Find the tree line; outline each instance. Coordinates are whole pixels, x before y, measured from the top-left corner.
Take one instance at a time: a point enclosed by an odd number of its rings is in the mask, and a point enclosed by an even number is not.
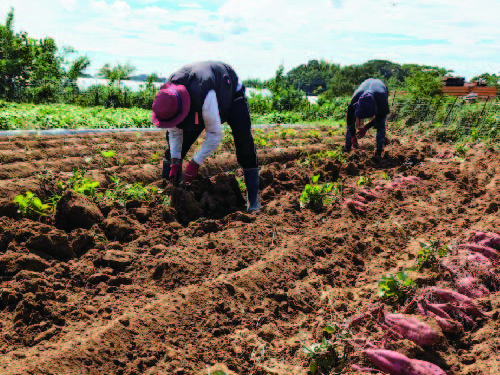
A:
[[[301,102],[304,95],[320,95],[320,102],[337,97],[351,95],[360,83],[369,77],[382,79],[391,91],[396,90],[404,91],[412,95],[422,97],[432,97],[439,94],[444,76],[449,75],[452,71],[442,67],[413,64],[399,64],[385,60],[372,60],[363,64],[343,66],[323,60],[312,60],[305,64],[299,65],[285,74],[282,65],[277,71],[275,77],[269,80],[251,79],[245,80],[246,87],[269,88],[273,93],[276,109],[294,107],[296,103]],[[15,32],[13,27],[15,10],[11,9],[4,24],[0,24],[0,98],[13,99],[20,88],[36,85],[30,96],[54,101],[56,91],[60,91],[61,86],[73,91],[77,90],[76,79],[85,75],[85,71],[91,63],[87,56],[81,56],[71,47],[58,47],[55,41],[51,38],[36,39],[29,37],[26,32]],[[119,81],[131,78],[136,69],[132,64],[106,64],[99,69],[97,76],[108,79],[110,86]],[[472,79],[483,79],[487,84],[499,86],[500,75],[485,73]],[[164,80],[154,73],[145,77],[146,87],[151,87],[153,82],[160,82]]]
[[[14,32],[14,9],[10,10],[4,24],[0,24],[0,98],[12,98],[19,89],[43,82],[43,86],[36,88],[40,90],[39,95],[49,95],[50,91],[62,85],[76,87],[76,78],[88,76],[84,73],[91,63],[90,59],[86,56],[80,56],[74,48],[68,46],[58,47],[54,39],[50,38],[37,39],[29,37],[28,33],[23,31],[19,32]],[[128,63],[114,65],[106,64],[99,69],[97,76],[108,80],[111,85],[118,81],[129,79],[136,69],[133,65]],[[145,77],[146,85],[162,80],[155,72]]]

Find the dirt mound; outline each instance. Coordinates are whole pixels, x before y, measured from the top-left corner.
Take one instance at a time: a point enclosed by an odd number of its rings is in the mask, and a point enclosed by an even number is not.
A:
[[[183,226],[202,217],[214,219],[220,218],[232,212],[235,212],[244,208],[246,202],[242,195],[237,181],[234,176],[224,174],[220,174],[210,179],[206,178],[196,181],[185,187],[174,188],[172,194],[171,201],[171,205],[176,211],[178,220]]]
[[[59,201],[56,207],[56,213],[55,218],[57,226],[66,230],[71,230],[81,228],[90,229],[95,224],[102,222],[104,219],[103,215],[97,206],[84,196],[78,194],[71,190],[67,190]]]
[[[311,360],[301,350],[334,337],[323,328],[343,324],[383,301],[388,311],[420,316],[412,304],[405,308],[377,296],[381,276],[416,266],[421,243],[436,237],[452,249],[474,230],[499,231],[500,218],[491,203],[498,202],[496,176],[500,174],[500,157],[495,153],[472,152],[465,158],[432,159],[443,147],[406,139],[388,145],[388,153],[379,164],[372,161],[373,140],[346,156],[346,164],[333,161],[316,163],[307,153],[337,148],[336,144],[306,147],[284,154],[288,144],[283,141],[283,150],[265,150],[268,160],[262,159],[261,184],[264,207],[259,213],[246,213],[236,177],[222,173],[236,162],[219,155],[209,163],[220,175],[171,191],[172,207],[166,207],[161,194],[151,201],[109,206],[101,210],[105,218],[86,228],[64,229],[50,215],[37,221],[0,217],[0,374],[200,374],[218,370],[236,374],[306,374]],[[447,341],[426,348],[384,330],[379,320],[366,319],[358,325],[356,335],[412,358],[434,363],[451,375],[498,374],[499,300],[497,285],[487,285],[491,294],[476,301],[488,317],[476,319],[462,334],[445,334]],[[339,195],[321,212],[298,206],[303,188],[319,173],[320,183],[338,181]],[[431,286],[453,288],[454,281],[449,271],[427,270],[409,272],[419,291]],[[135,147],[136,140],[131,136],[115,145],[128,159],[147,164],[148,154],[127,152],[126,147]],[[374,365],[362,355],[362,349],[354,344],[347,363],[369,368]],[[127,164],[97,171],[102,178],[135,170],[135,182],[143,168],[130,169]],[[115,139],[96,137],[84,140],[92,147],[111,144]],[[365,211],[350,209],[344,201],[358,199]],[[148,166],[143,177],[149,180],[159,168]],[[72,170],[54,160],[51,168]],[[355,373],[350,366],[343,373]]]

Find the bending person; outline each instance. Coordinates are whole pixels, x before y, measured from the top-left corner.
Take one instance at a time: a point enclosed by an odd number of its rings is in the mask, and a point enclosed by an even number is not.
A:
[[[238,162],[243,169],[247,189],[248,211],[260,210],[259,183],[259,169],[257,156],[251,129],[251,122],[248,104],[245,97],[245,88],[232,68],[223,62],[206,61],[184,66],[170,76],[157,94],[153,104],[152,122],[158,127],[167,129],[166,135],[168,146],[163,163],[163,178],[168,179],[177,184],[181,180],[183,160],[193,144],[205,129],[206,138],[201,147],[185,167],[184,182],[191,183],[197,176],[199,167],[216,149],[222,138],[222,123],[227,122],[232,130]]]
[[[347,126],[345,146],[345,151],[350,152],[352,147],[358,148],[357,139],[364,137],[369,129],[373,127],[377,130],[375,159],[380,160],[383,150],[385,146],[386,120],[389,113],[388,92],[387,88],[381,80],[371,78],[364,81],[354,93],[347,111]],[[364,124],[365,119],[370,119],[367,125]],[[358,131],[356,134],[356,127]]]

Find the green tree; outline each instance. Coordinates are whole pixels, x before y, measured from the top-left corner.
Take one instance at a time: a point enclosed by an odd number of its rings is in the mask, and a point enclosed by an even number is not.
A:
[[[275,78],[269,80],[268,85],[269,90],[272,92],[272,109],[279,111],[289,111],[302,109],[308,102],[304,92],[294,89],[290,83],[287,76],[284,75],[284,67],[282,64],[277,71]]]
[[[129,63],[123,65],[119,63],[115,66],[112,67],[108,62],[98,71],[98,76],[109,80],[110,85],[114,84],[115,82],[128,79],[132,73],[136,71],[136,67],[133,66]]]
[[[412,64],[406,64],[402,66],[407,72],[407,76],[405,79],[405,90],[411,95],[415,97],[433,97],[441,94],[442,83],[442,79],[444,76],[452,71],[437,67],[429,66],[424,66]]]
[[[13,29],[14,21],[14,11],[12,8],[7,16],[5,25],[0,25],[0,97],[14,98],[16,86],[25,86],[30,76],[31,70],[31,62],[32,58],[30,41],[26,33],[15,34]]]
[[[493,86],[500,87],[500,72],[498,75],[494,74],[487,73],[483,73],[482,75],[476,76],[471,79],[471,83],[472,82],[480,80],[484,80],[487,85],[489,86]]]
[[[162,81],[157,73],[155,73],[155,72],[148,75],[145,80],[147,89],[148,88],[152,88],[154,83],[161,82],[163,82]]]

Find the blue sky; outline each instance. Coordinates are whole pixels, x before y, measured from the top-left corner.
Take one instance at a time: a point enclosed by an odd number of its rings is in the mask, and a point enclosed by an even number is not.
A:
[[[11,6],[15,8],[16,30],[26,31],[33,37],[53,37],[58,43],[72,46],[93,60],[89,72],[93,73],[105,63],[129,62],[138,67],[137,73],[157,72],[165,76],[184,64],[198,60],[215,59],[230,63],[242,78],[270,78],[281,63],[288,69],[313,59],[323,59],[344,65],[361,63],[373,59],[386,59],[401,63],[416,63],[443,66],[469,78],[483,72],[500,73],[500,2],[496,0],[484,0],[473,2],[467,0],[250,0],[1,0],[0,5],[0,19],[4,19]]]

